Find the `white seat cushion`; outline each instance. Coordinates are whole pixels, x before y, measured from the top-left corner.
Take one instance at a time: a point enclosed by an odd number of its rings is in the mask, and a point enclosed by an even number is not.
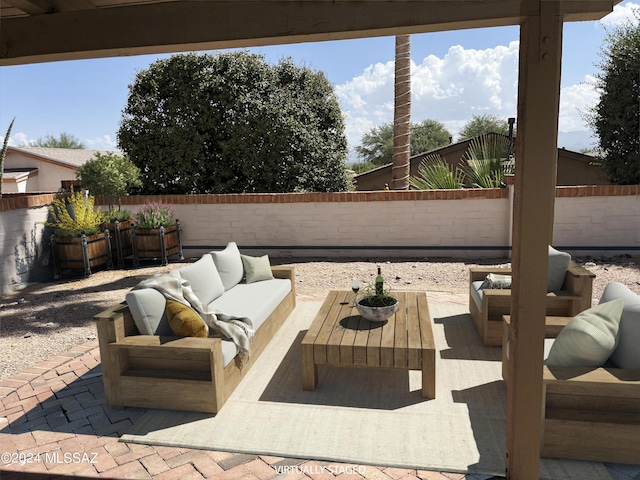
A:
[[[291,282],[287,279],[273,279],[249,284],[241,283],[226,292],[220,297],[209,304],[210,307],[229,315],[247,317],[252,321],[254,331],[258,331],[264,322],[291,290]],[[229,341],[223,341],[223,356],[225,367],[237,354],[236,345]]]

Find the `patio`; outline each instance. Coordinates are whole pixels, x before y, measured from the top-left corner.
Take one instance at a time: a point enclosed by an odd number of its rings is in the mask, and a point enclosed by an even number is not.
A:
[[[273,478],[414,479],[454,479],[485,480],[496,477],[424,470],[394,468],[385,466],[356,465],[274,456],[155,446],[119,442],[119,437],[133,427],[145,413],[146,409],[128,408],[116,410],[105,405],[97,340],[92,340],[35,364],[0,382],[0,453],[4,454],[0,468],[0,478],[38,478],[36,474],[59,476],[118,478],[191,478],[269,479]],[[640,479],[640,466],[613,465],[605,465],[612,479]],[[466,295],[458,293],[429,292],[430,299],[459,308],[466,304]],[[317,302],[317,297],[299,297],[300,303]]]

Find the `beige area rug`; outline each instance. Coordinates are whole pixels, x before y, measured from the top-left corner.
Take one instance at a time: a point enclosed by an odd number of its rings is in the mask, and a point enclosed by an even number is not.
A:
[[[439,304],[430,299],[430,309],[437,349],[437,388],[435,401],[423,399],[420,393],[421,373],[396,370],[358,369],[319,366],[319,384],[315,392],[302,391],[299,343],[321,305],[319,301],[301,301],[217,416],[206,414],[149,409],[121,440],[126,442],[258,454],[359,464],[504,476],[506,389],[501,379],[500,349],[483,347],[465,305]],[[602,464],[576,461],[542,460],[541,478],[569,480],[602,480],[610,477]]]

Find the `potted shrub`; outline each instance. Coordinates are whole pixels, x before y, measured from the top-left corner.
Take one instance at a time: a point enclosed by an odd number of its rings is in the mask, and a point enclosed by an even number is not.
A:
[[[162,258],[162,265],[168,265],[168,256],[177,255],[180,260],[184,259],[182,251],[180,224],[169,205],[157,202],[153,202],[145,205],[137,212],[132,232],[134,264],[139,264],[139,258]]]
[[[54,270],[54,278],[59,278],[60,268],[83,269],[85,276],[90,276],[92,267],[107,264],[108,267],[113,267],[112,261],[109,232],[101,232],[101,226],[105,220],[105,216],[99,209],[94,207],[94,196],[86,196],[81,192],[72,190],[71,195],[62,199],[56,199],[49,208],[52,221],[44,223],[55,229],[51,236]]]
[[[142,185],[139,168],[125,156],[121,156],[113,152],[102,153],[96,152],[94,157],[78,168],[77,177],[84,187],[88,189],[91,194],[104,197],[107,199],[109,209],[105,226],[109,231],[113,240],[111,244],[112,256],[117,256],[119,268],[124,265],[124,257],[132,254],[131,229],[131,212],[121,209],[121,197],[127,195],[131,189]]]
[[[112,255],[118,259],[118,267],[124,266],[124,257],[132,255],[133,251],[131,235],[132,225],[133,227],[132,213],[127,210],[123,210],[119,208],[111,209],[106,214],[107,221],[104,225],[104,228],[108,229],[112,239],[111,244]]]

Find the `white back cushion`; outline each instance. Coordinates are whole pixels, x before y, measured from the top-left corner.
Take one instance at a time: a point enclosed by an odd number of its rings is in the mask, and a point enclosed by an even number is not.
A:
[[[188,281],[193,291],[200,301],[206,305],[223,294],[225,290],[222,280],[217,270],[211,255],[205,254],[202,258],[190,265],[178,269],[181,278]]]
[[[235,242],[229,242],[224,250],[210,252],[222,281],[225,290],[228,290],[236,285],[242,280],[244,273],[243,265],[240,253]]]
[[[139,333],[143,335],[162,335],[173,336],[165,311],[166,307],[166,302],[165,298],[158,290],[151,288],[142,288],[130,291],[126,295],[126,300]]]

